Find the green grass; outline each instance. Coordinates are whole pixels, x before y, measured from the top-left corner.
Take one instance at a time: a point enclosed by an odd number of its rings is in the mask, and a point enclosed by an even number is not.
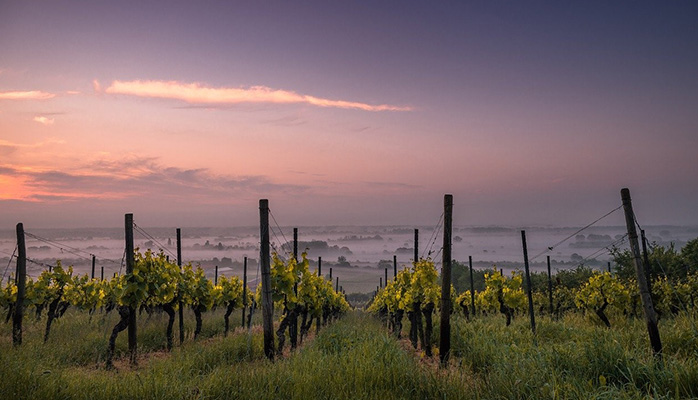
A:
[[[99,314],[91,318],[85,313],[71,312],[56,322],[47,344],[42,343],[43,321],[27,320],[23,345],[19,349],[11,346],[11,324],[0,324],[0,399],[279,399],[525,399],[529,398],[574,399],[698,398],[698,336],[689,318],[682,316],[661,321],[660,328],[665,348],[664,366],[660,367],[652,358],[643,321],[615,318],[612,330],[597,326],[580,316],[572,314],[560,322],[544,318],[538,319],[538,334],[534,343],[526,318],[520,317],[508,328],[500,316],[482,317],[469,322],[456,315],[452,324],[452,361],[447,369],[439,369],[433,360],[426,360],[405,341],[397,342],[378,320],[362,312],[353,312],[322,330],[319,336],[306,342],[300,349],[273,363],[263,357],[261,331],[256,327],[251,335],[239,329],[226,338],[222,336],[222,310],[204,314],[204,327],[200,339],[195,341],[190,337],[194,327],[193,313],[186,313],[187,336],[184,345],[168,353],[164,351],[166,316],[139,317],[139,352],[144,355],[134,370],[125,363],[126,331],[121,334],[117,343],[117,371],[105,371],[104,366],[107,340],[117,316],[113,313],[105,317]],[[237,311],[231,325],[239,326],[239,315]],[[403,334],[410,329],[406,323]],[[435,334],[438,338],[438,319]]]
[[[486,398],[634,399],[645,398],[698,398],[698,336],[686,316],[662,322],[660,326],[664,347],[664,363],[658,363],[651,354],[646,326],[642,320],[618,319],[612,329],[596,326],[578,314],[571,314],[562,321],[552,321],[548,318],[538,319],[535,342],[527,318],[521,316],[507,329],[501,317],[487,317],[468,322],[461,317],[454,319],[452,329],[453,336],[452,346],[454,358],[463,373],[472,373],[484,382],[482,396]]]

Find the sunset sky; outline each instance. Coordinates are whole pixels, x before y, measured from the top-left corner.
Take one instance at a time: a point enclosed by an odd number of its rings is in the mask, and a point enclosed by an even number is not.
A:
[[[698,224],[698,1],[649,2],[357,1],[332,2],[138,1],[0,1],[0,227],[10,229],[18,222],[37,227],[119,226],[128,211],[144,226],[219,226],[254,225],[258,220],[258,199],[267,198],[280,225],[437,224],[445,192],[454,194],[454,223],[462,225],[583,225],[620,205],[620,188],[630,187],[639,220],[646,224]],[[619,213],[608,224],[624,224]]]

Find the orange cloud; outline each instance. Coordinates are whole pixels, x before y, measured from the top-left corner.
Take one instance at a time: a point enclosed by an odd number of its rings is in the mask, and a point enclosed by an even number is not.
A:
[[[270,88],[263,86],[255,86],[247,88],[215,88],[203,86],[197,83],[183,83],[175,81],[117,81],[112,82],[110,86],[105,89],[106,93],[115,94],[123,94],[144,97],[175,99],[191,103],[219,104],[260,103],[289,104],[294,103],[304,103],[316,106],[369,111],[410,111],[412,108],[389,105],[373,105],[364,103],[339,100],[334,100],[299,94],[291,91]],[[97,82],[94,87],[100,87]]]
[[[44,125],[51,125],[56,121],[52,118],[50,118],[43,116],[36,116],[32,119],[36,122],[40,123]]]
[[[10,91],[6,92],[0,92],[0,100],[42,100],[49,99],[55,97],[55,94],[41,91]]]

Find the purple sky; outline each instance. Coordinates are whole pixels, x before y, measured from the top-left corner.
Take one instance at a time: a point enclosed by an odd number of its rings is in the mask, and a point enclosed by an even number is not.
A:
[[[0,1],[0,224],[10,228],[17,222],[43,227],[121,225],[125,212],[133,212],[142,224],[166,226],[220,226],[256,224],[258,198],[268,198],[282,225],[349,224],[435,224],[442,210],[443,193],[454,194],[456,225],[583,225],[619,205],[621,187],[631,188],[639,220],[646,224],[698,224],[698,2],[438,2],[212,2]],[[619,215],[608,224],[623,224]]]

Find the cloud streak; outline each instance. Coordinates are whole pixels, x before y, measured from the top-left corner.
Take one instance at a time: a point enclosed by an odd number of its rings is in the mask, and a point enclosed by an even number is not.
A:
[[[174,99],[193,104],[232,104],[255,103],[288,104],[307,104],[319,107],[361,110],[374,112],[387,111],[410,111],[412,108],[384,104],[378,105],[341,100],[335,100],[300,94],[290,91],[260,86],[255,86],[247,88],[217,88],[204,86],[198,83],[184,83],[176,81],[123,81],[115,80],[105,89],[105,93],[128,95],[152,98]],[[96,83],[96,88],[100,85]]]
[[[55,121],[55,119],[46,117],[44,116],[35,116],[33,119],[34,121],[44,125],[53,125]]]
[[[0,92],[0,100],[43,100],[50,99],[56,96],[55,94],[41,91],[9,91],[5,92]]]
[[[274,183],[265,176],[236,176],[218,175],[205,168],[187,169],[160,165],[156,158],[140,157],[132,157],[127,159],[95,161],[67,171],[60,171],[53,169],[29,169],[11,165],[0,165],[0,179],[12,179],[17,186],[15,194],[4,198],[33,202],[60,201],[70,201],[82,199],[110,199],[145,198],[158,201],[180,199],[197,203],[214,203],[225,204],[237,197],[273,193],[291,195],[297,195],[308,190],[306,186]]]

